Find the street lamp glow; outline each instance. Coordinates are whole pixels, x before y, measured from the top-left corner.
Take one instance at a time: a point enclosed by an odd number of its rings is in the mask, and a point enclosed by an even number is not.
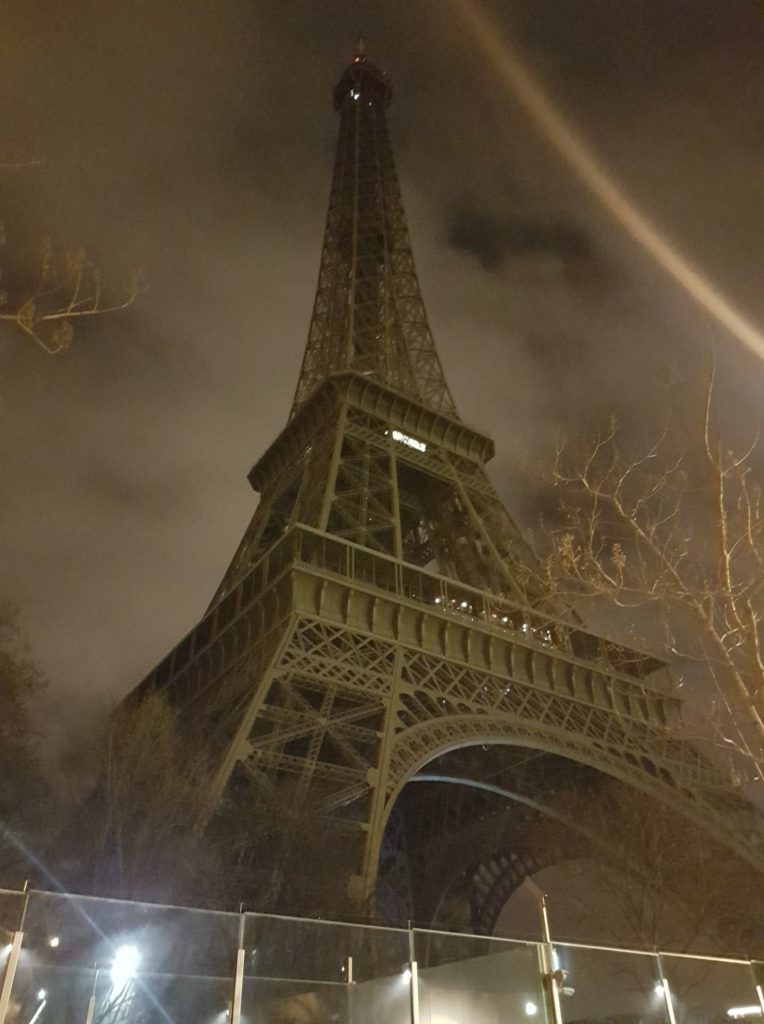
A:
[[[113,987],[116,991],[121,991],[129,981],[135,977],[141,956],[137,946],[130,944],[119,947],[116,951],[111,969],[110,976]]]
[[[535,1016],[538,1011],[538,1007],[533,1001],[529,1001],[525,1003],[524,1009],[526,1016]]]
[[[405,982],[410,982],[412,977],[412,973],[410,968],[406,968],[403,972],[403,978]]]
[[[46,989],[42,988],[38,990],[37,994],[37,998],[41,1000],[47,999],[46,998],[47,994]]]
[[[48,945],[52,948],[56,948],[60,945],[60,940],[58,936],[51,936],[48,941]]]
[[[654,991],[657,996],[665,996],[665,988],[663,982],[657,982],[654,987]]]

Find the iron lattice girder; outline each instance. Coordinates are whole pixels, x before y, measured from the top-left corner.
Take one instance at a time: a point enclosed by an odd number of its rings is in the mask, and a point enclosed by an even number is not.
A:
[[[517,621],[502,623],[503,616],[474,604],[469,613],[459,611],[448,598],[449,587],[466,588],[456,581],[429,577],[446,599],[438,604],[400,577],[393,593],[352,575],[352,555],[370,556],[366,550],[298,526],[278,546],[291,553],[270,552],[275,571],[260,569],[267,588],[252,603],[275,602],[271,591],[279,591],[278,605],[289,609],[283,620],[281,653],[264,675],[255,674],[245,683],[249,702],[259,701],[258,734],[244,737],[228,763],[230,771],[239,759],[265,775],[287,775],[332,785],[321,797],[327,814],[363,803],[359,821],[367,829],[365,843],[377,842],[365,802],[381,784],[387,811],[407,778],[437,752],[467,743],[506,742],[547,750],[596,767],[656,795],[707,826],[734,833],[732,844],[751,861],[761,856],[758,840],[741,828],[724,774],[711,767],[688,745],[673,739],[669,726],[675,699],[599,661],[587,661],[528,635]],[[346,695],[358,703],[320,714],[299,700],[299,711],[282,703],[297,683],[321,694]],[[293,740],[322,738],[323,755],[290,754],[284,750]],[[343,574],[336,559],[320,560],[316,542],[346,551],[346,570]],[[379,759],[384,717],[392,717],[392,739],[385,764]],[[224,706],[227,679],[240,680],[221,661],[217,698]],[[354,720],[377,718],[372,727],[347,728]],[[229,720],[227,736],[234,733],[242,702]],[[204,716],[207,700],[203,695],[196,713]],[[512,607],[496,597],[494,606],[501,610]],[[183,688],[182,673],[171,685]],[[237,619],[225,631],[236,631]]]
[[[337,836],[355,837],[364,893],[374,882],[384,828],[398,793],[412,772],[444,750],[484,743],[513,744],[558,754],[644,788],[727,839],[743,856],[764,866],[761,838],[750,826],[726,776],[705,762],[689,744],[673,739],[679,704],[657,660],[619,647],[570,622],[533,610],[537,596],[526,589],[529,552],[485,473],[494,442],[458,419],[438,361],[421,299],[384,118],[388,94],[368,65],[370,77],[351,75],[341,91],[341,127],[315,306],[290,422],[248,474],[262,498],[205,617],[133,694],[163,688],[180,711],[191,742],[205,743],[215,764],[209,806],[238,801],[240,834],[231,848],[253,850],[262,834],[273,836],[280,804],[294,796],[293,814],[320,813],[332,819]]]
[[[363,86],[346,91],[340,108],[340,130],[315,302],[305,354],[294,401],[293,415],[331,373],[344,369],[355,369],[453,418],[457,414],[433,342],[419,286],[392,151],[385,121],[385,106]],[[373,67],[363,62],[364,71]]]
[[[251,470],[249,477],[253,489],[264,492],[278,476],[295,464],[295,460],[320,436],[331,416],[342,403],[375,417],[392,429],[397,429],[408,435],[424,439],[448,452],[468,460],[477,468],[493,458],[494,445],[492,440],[451,417],[434,411],[413,399],[356,372],[334,373],[322,379],[321,384],[301,406],[287,426]]]

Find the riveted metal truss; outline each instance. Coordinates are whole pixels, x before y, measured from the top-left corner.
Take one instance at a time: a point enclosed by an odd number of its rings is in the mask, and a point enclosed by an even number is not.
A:
[[[315,302],[303,364],[296,392],[293,414],[329,375],[349,368],[368,376],[440,412],[453,416],[457,415],[432,338],[419,285],[385,117],[385,104],[361,82],[343,98],[340,108],[340,129]]]
[[[761,838],[727,777],[678,737],[678,701],[658,661],[614,645],[571,622],[542,612],[522,583],[529,554],[484,471],[494,443],[458,420],[438,361],[421,300],[380,97],[388,97],[377,74],[369,87],[356,77],[340,91],[340,136],[314,315],[290,422],[249,473],[261,501],[205,617],[138,689],[163,689],[180,710],[190,738],[208,745],[214,767],[208,792],[212,827],[219,809],[235,807],[236,835],[226,841],[244,871],[267,860],[270,892],[302,814],[318,821],[351,852],[348,880],[361,895],[374,886],[385,829],[402,788],[413,774],[443,751],[478,744],[503,744],[550,752],[597,769],[651,793],[720,836],[751,862],[764,865]]]

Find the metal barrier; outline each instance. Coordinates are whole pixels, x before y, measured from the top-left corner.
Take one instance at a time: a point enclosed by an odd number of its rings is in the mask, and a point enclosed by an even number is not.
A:
[[[0,891],[0,1024],[245,1024],[477,1024],[641,1021],[645,1024],[708,1024],[764,1017],[764,965],[748,961],[551,942],[532,942],[419,929],[404,929],[253,913],[238,914],[34,891]]]

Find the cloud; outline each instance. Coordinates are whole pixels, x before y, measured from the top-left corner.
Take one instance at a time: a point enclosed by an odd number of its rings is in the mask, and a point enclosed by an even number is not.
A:
[[[542,221],[515,214],[496,215],[485,209],[481,209],[461,201],[449,213],[447,223],[447,242],[458,250],[472,253],[486,270],[496,270],[508,260],[547,256],[558,262],[561,268],[594,266],[595,260],[590,236],[580,226],[562,221]]]

